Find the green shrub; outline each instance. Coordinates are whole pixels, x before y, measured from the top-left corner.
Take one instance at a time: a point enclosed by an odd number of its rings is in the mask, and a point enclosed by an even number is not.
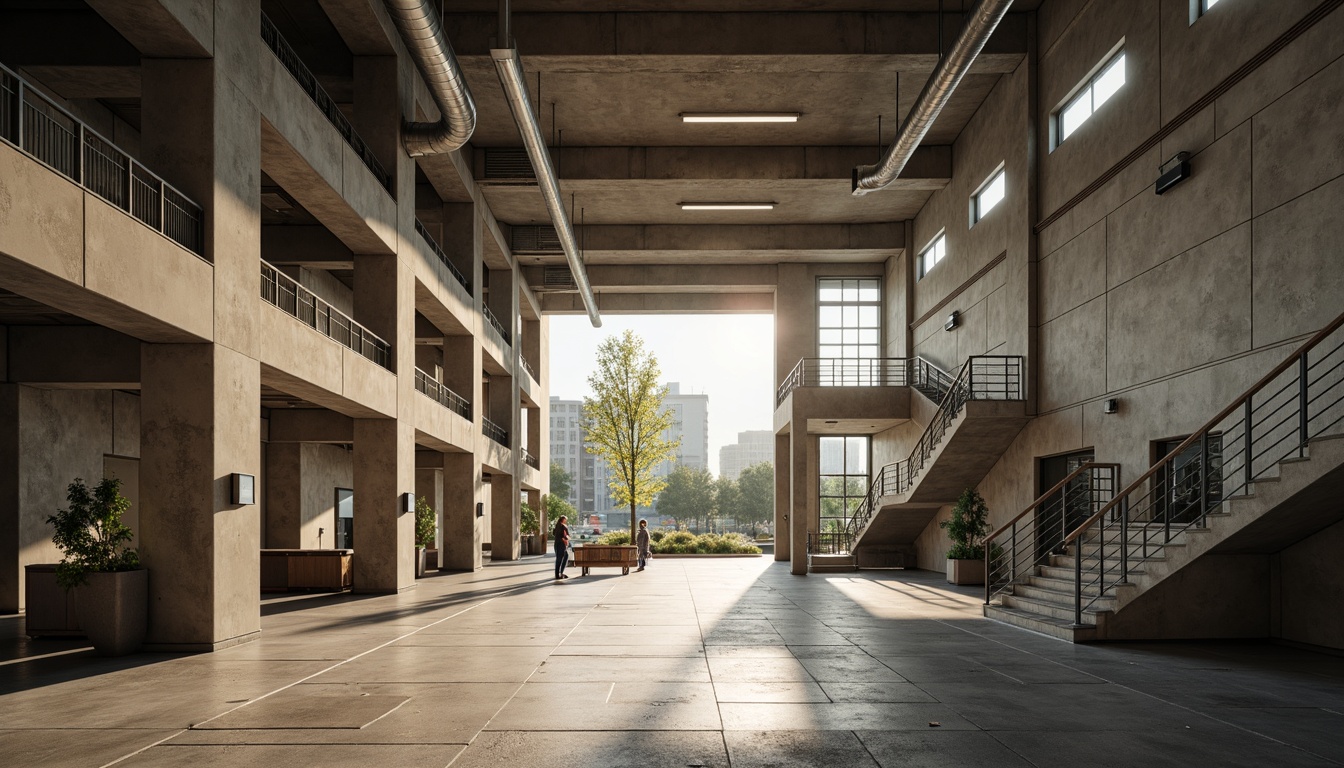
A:
[[[652,544],[655,544],[659,542],[663,539],[666,534],[666,532],[660,529],[658,530],[652,530],[650,534]]]
[[[962,493],[952,511],[951,518],[940,523],[940,527],[947,531],[951,544],[947,554],[947,559],[980,559],[984,557],[984,538],[989,532],[989,510],[982,496],[974,488],[967,488]]]
[[[665,533],[653,547],[654,554],[760,554],[761,550],[753,545],[745,536],[737,533],[696,535],[683,531]]]
[[[91,490],[78,477],[68,487],[67,500],[70,506],[45,519],[54,527],[53,541],[64,555],[56,570],[58,584],[67,590],[87,582],[86,573],[138,570],[141,566],[136,550],[127,547],[134,534],[121,520],[131,503],[119,493],[120,481],[114,478],[106,478]]]
[[[755,541],[769,541],[773,539],[773,535],[765,533],[758,533],[755,537]]]
[[[435,544],[436,522],[434,510],[428,504],[424,496],[420,496],[415,503],[415,541],[417,547],[431,547]]]
[[[538,512],[525,502],[521,504],[520,517],[520,533],[525,535],[539,533],[540,525],[540,520]]]
[[[601,545],[627,545],[631,544],[631,539],[628,531],[614,531],[603,535],[596,539],[595,543]]]

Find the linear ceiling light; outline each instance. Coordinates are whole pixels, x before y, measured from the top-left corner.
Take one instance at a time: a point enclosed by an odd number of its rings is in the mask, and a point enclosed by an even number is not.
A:
[[[729,210],[733,211],[752,210],[772,210],[776,206],[776,202],[684,202],[679,204],[682,210],[693,211],[716,211]]]
[[[799,121],[800,113],[777,113],[755,112],[725,113],[687,113],[679,114],[684,123],[793,123]]]

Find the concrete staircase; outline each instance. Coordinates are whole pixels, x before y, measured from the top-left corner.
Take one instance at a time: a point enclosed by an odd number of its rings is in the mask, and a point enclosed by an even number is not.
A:
[[[855,556],[851,553],[843,553],[839,554],[809,554],[808,559],[808,570],[812,573],[838,573],[853,572],[858,570]]]
[[[1165,543],[1159,526],[1131,523],[1128,532],[1128,573],[1122,583],[1085,587],[1081,622],[1075,622],[1075,558],[1081,554],[1085,571],[1094,569],[1099,560],[1098,539],[1102,526],[1095,526],[1064,554],[1050,555],[1048,564],[1037,566],[983,609],[986,617],[1074,642],[1161,637],[1173,614],[1201,610],[1196,603],[1208,595],[1184,581],[1172,589],[1158,589],[1215,554],[1274,553],[1343,519],[1344,509],[1337,500],[1344,494],[1344,435],[1330,435],[1309,440],[1303,457],[1283,459],[1270,471],[1205,515],[1204,526],[1187,528]],[[1118,580],[1121,563],[1117,536],[1100,553],[1100,560]]]

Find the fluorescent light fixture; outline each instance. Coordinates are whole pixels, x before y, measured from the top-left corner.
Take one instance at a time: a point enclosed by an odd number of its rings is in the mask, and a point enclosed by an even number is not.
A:
[[[684,202],[679,204],[682,210],[691,211],[732,211],[755,210],[773,210],[777,203],[773,202]]]
[[[778,113],[756,112],[722,113],[692,113],[688,112],[679,114],[684,123],[793,123],[798,121],[801,113]]]

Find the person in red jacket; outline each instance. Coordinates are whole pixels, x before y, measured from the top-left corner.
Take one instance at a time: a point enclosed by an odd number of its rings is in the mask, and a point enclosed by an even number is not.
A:
[[[553,532],[556,559],[555,568],[555,580],[568,578],[564,571],[568,563],[570,538],[567,523],[567,517],[562,515],[558,520]]]

